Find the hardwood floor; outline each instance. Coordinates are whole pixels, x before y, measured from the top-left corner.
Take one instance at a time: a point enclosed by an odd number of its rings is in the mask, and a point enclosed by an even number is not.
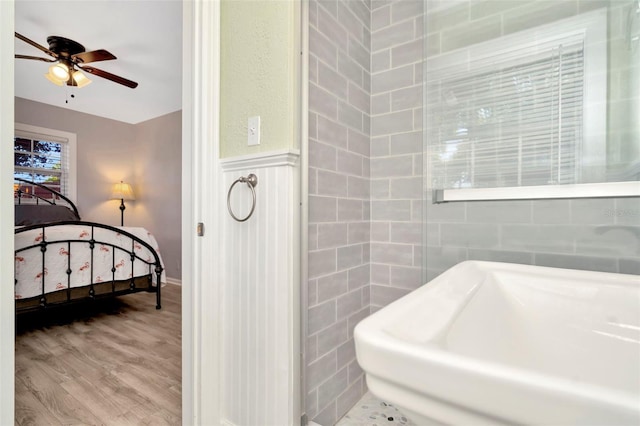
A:
[[[18,317],[16,321],[15,384],[15,425],[179,425],[181,421],[181,287],[167,284],[162,289],[162,310],[155,310],[155,295],[150,293],[138,293],[85,306],[66,307],[55,313],[31,314]]]

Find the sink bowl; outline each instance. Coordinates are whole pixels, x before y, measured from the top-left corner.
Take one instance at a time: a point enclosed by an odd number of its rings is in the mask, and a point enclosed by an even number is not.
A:
[[[640,424],[640,276],[491,262],[467,261],[455,266],[425,285],[361,321],[354,330],[357,360],[365,373],[368,386],[372,393],[396,405],[417,424],[424,425],[432,423],[465,424],[634,425]]]

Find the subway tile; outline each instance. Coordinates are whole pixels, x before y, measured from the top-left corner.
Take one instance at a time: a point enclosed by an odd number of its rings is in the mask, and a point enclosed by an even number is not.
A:
[[[492,224],[455,224],[443,223],[440,228],[441,230],[441,239],[443,245],[458,247],[483,248],[491,249],[498,248],[500,244],[499,237],[499,229],[498,225]],[[503,244],[511,243],[512,239],[507,239],[506,243],[503,239]]]
[[[353,337],[353,330],[357,324],[363,319],[369,316],[369,307],[364,307],[364,308],[356,312],[349,316],[348,321],[348,337],[351,338]]]
[[[312,223],[336,221],[338,216],[337,213],[337,203],[335,198],[331,197],[309,196],[309,222]]]
[[[426,247],[425,251],[426,253],[426,263],[427,269],[444,271],[461,262],[467,259],[467,251],[465,248],[453,247]]]
[[[382,136],[378,137],[371,138],[371,157],[383,157],[389,155],[390,151],[389,147],[389,143],[390,137],[388,136]]]
[[[427,221],[430,223],[457,222],[464,222],[466,219],[466,203],[447,203],[437,204],[427,203],[426,210]]]
[[[322,116],[318,116],[318,139],[321,141],[337,147],[346,149],[348,145],[348,141],[347,137],[348,133],[347,128],[343,125],[335,122]]]
[[[349,152],[348,151],[338,150],[337,167],[337,171],[342,173],[351,175],[362,176],[363,172],[363,156]]]
[[[323,356],[325,354],[336,350],[340,345],[348,340],[348,332],[347,321],[339,318],[337,322],[317,333],[317,340],[318,338],[317,348],[319,356]]]
[[[371,263],[371,284],[389,285],[390,281],[390,265]]]
[[[331,403],[332,410],[337,410],[335,406],[337,397],[348,388],[348,368],[345,367],[325,382],[318,387],[318,406],[322,407]],[[334,424],[332,423],[322,423],[325,424]],[[336,420],[338,417],[336,413]]]
[[[462,25],[469,26],[469,2],[466,1],[454,6],[435,11],[428,11],[427,16],[427,29],[429,33],[440,32],[448,28]]]
[[[321,410],[316,416],[312,418],[312,421],[320,425],[333,425],[338,421],[337,414],[336,401],[332,401],[330,404],[323,408],[318,407]]]
[[[372,178],[387,177],[401,177],[412,176],[413,172],[413,157],[410,155],[401,155],[403,156],[398,156],[378,158],[372,158],[370,163],[371,167],[371,174]]]
[[[369,29],[371,26],[371,12],[367,6],[360,0],[351,0],[346,3],[357,18]]]
[[[425,52],[424,54],[426,58],[430,58],[439,54],[441,50],[440,47],[440,41],[441,39],[439,31],[438,33],[431,33],[426,36],[426,41]]]
[[[574,224],[592,224],[597,225],[614,224],[615,218],[611,213],[615,208],[615,203],[613,199],[573,199],[571,202],[571,222]]]
[[[413,266],[413,249],[411,245],[403,244],[379,243],[371,243],[371,263],[378,263],[403,266]]]
[[[374,115],[384,114],[391,111],[391,93],[385,93],[380,95],[372,96],[371,110],[371,114]]]
[[[318,239],[318,249],[324,249],[332,247],[342,246],[347,244],[347,235],[348,225],[345,223],[322,223],[317,225]]]
[[[323,8],[334,17],[337,17],[337,13],[338,0],[317,0],[319,7],[320,5],[319,10]]]
[[[318,303],[322,303],[346,293],[348,290],[348,273],[344,271],[318,278],[317,280],[317,297]]]
[[[415,108],[413,111],[413,131],[418,131],[416,130],[422,131],[423,127],[424,116],[424,112],[423,108]]]
[[[329,171],[322,170],[318,170],[318,181],[317,183],[319,195],[325,195],[341,197],[347,197],[347,176]]]
[[[531,265],[533,262],[534,254],[526,252],[506,251],[498,250],[468,249],[468,260],[490,261]]]
[[[370,70],[363,70],[363,86],[362,84],[363,89],[369,93],[371,93],[371,75]]]
[[[392,111],[403,110],[413,108],[417,108],[421,106],[423,101],[422,94],[422,85],[396,90],[391,93],[391,107]]]
[[[364,264],[348,270],[348,286],[349,290],[354,290],[360,288],[360,289],[368,285],[370,281],[370,264]]]
[[[310,26],[316,27],[317,29],[317,20],[318,8],[317,1],[311,0],[308,2],[309,6],[309,20]]]
[[[316,305],[318,301],[317,296],[317,280],[315,279],[309,279],[307,283],[307,296],[308,304],[309,306]]]
[[[421,222],[406,223],[404,222],[390,222],[390,242],[394,243],[415,244],[422,244],[422,234],[423,226]]]
[[[378,9],[373,10],[371,14],[371,28],[373,32],[374,32],[391,24],[391,6],[386,6]]]
[[[440,225],[437,223],[431,223],[427,222],[425,226],[425,230],[426,234],[425,237],[426,245],[431,246],[440,246]]]
[[[372,54],[371,63],[371,69],[372,73],[377,73],[389,70],[391,66],[391,53],[390,49],[386,49],[379,52]]]
[[[309,308],[307,328],[308,330],[308,335],[310,336],[316,333],[332,324],[336,321],[336,304],[335,300],[331,300]]]
[[[387,6],[393,2],[393,0],[371,0],[371,10],[374,11],[380,8]]]
[[[371,285],[371,304],[374,306],[382,307],[386,306],[392,302],[408,294],[411,290],[394,287],[385,286],[377,285]]]
[[[336,170],[336,159],[337,153],[335,147],[327,145],[310,138],[309,141],[309,166],[329,170]]]
[[[502,15],[502,22],[504,34],[508,34],[550,23],[567,17],[574,16],[577,12],[577,1],[568,1],[550,1],[530,2],[526,5],[511,10],[506,12]]]
[[[391,11],[392,18],[392,22],[397,22],[401,21],[418,16],[421,16],[423,12],[423,0],[406,0],[393,3]]]
[[[330,14],[324,7],[318,7],[317,24],[317,29],[335,45],[339,47],[347,37],[347,33],[343,26],[338,22],[334,15]]]
[[[370,184],[369,179],[352,176],[348,176],[348,198],[355,198],[366,199],[370,197]]]
[[[338,370],[349,365],[356,357],[354,339],[349,339],[343,343],[336,349],[337,353],[337,366]]]
[[[480,201],[467,203],[467,222],[472,223],[497,223],[501,224],[508,223],[531,223],[532,202],[527,200],[522,201],[519,200],[515,201]]]
[[[442,52],[446,52],[465,47],[482,42],[500,37],[502,32],[502,22],[499,16],[491,16],[480,20],[474,21],[467,25],[462,25],[446,30],[441,33],[441,46]]]
[[[328,91],[332,94],[342,99],[347,99],[348,93],[348,84],[347,79],[321,62],[318,62],[318,85]]]
[[[340,418],[346,414],[351,408],[355,406],[364,394],[362,390],[362,385],[361,380],[352,380],[351,371],[349,369],[349,380],[350,386],[338,397],[336,401],[337,405],[337,417]]]
[[[525,4],[520,0],[483,0],[470,3],[470,16],[471,20],[477,20],[492,15],[497,15],[514,8],[523,6]]]
[[[414,253],[413,260],[413,266],[423,268],[423,253],[424,251],[423,244],[418,244],[420,245],[414,245],[413,248]]]
[[[311,82],[309,85],[309,107],[311,111],[321,114],[330,119],[337,120],[338,114],[338,100],[328,92],[320,88]],[[322,127],[320,121],[318,124],[319,132]]]
[[[411,200],[411,219],[409,219],[415,221],[413,222],[423,221],[424,219],[424,206],[425,202],[421,199],[413,199],[415,200]]]
[[[309,252],[308,267],[309,278],[330,274],[336,272],[336,249],[327,249],[325,250],[321,250]]]
[[[421,153],[423,149],[423,136],[422,132],[410,132],[390,136],[390,149],[389,153],[393,155]]]
[[[370,239],[370,226],[369,222],[354,222],[348,223],[347,236],[348,244],[368,243]]]
[[[308,177],[308,182],[309,194],[312,195],[317,195],[317,169],[313,168],[309,168]]]
[[[390,186],[391,192],[390,197],[393,199],[422,199],[422,191],[423,181],[422,177],[413,177],[411,178],[397,178],[391,179]]]
[[[574,251],[574,241],[578,227],[567,225],[503,225],[501,235],[502,249],[520,251],[535,252],[558,253],[569,253]]]
[[[371,202],[372,209],[371,211],[372,220],[379,221],[385,220],[392,221],[407,221],[411,220],[411,202],[407,200],[375,200]]]
[[[309,55],[309,65],[308,63],[309,71],[309,81],[318,84],[318,61],[317,59],[313,54]]]
[[[362,288],[362,302],[363,306],[369,306],[370,304],[370,286],[368,285]]]
[[[350,105],[342,101],[338,101],[338,121],[343,124],[347,126],[357,130],[362,131],[363,127],[363,123],[362,119],[363,113],[357,109]]]
[[[368,93],[366,93],[355,85],[351,83],[348,86],[348,100],[351,105],[356,107],[362,112],[366,114],[370,114],[370,97]]]
[[[362,200],[338,199],[337,210],[337,216],[339,221],[363,221],[363,204]]]
[[[371,182],[371,199],[373,200],[390,199],[390,179],[372,179]]]
[[[392,25],[379,30],[372,33],[371,51],[374,52],[413,40],[414,34],[414,22],[410,20]]]
[[[317,57],[321,61],[322,61],[332,68],[336,68],[337,64],[337,47],[327,38],[311,26],[309,29],[309,52]]]
[[[568,269],[572,269],[607,272],[617,272],[617,263],[615,258],[608,258],[573,255],[558,254],[537,253],[536,252],[534,261],[536,265],[542,266],[553,267]]]
[[[364,45],[364,34],[368,32],[364,25],[356,16],[348,6],[345,2],[341,1],[338,6],[338,18],[340,22],[349,33],[351,36],[355,37],[358,41]],[[346,36],[341,40],[341,44],[344,44],[344,40],[346,40]]]
[[[362,264],[362,244],[356,244],[343,247],[339,247],[337,250],[337,266],[338,270],[342,270],[351,268]]]
[[[425,34],[425,22],[424,15],[419,15],[414,18],[414,35],[415,39],[424,38]]]
[[[379,115],[374,118],[371,124],[371,136],[377,136],[388,135],[397,133],[406,132],[414,130],[414,116],[412,110],[406,110],[383,115]]]
[[[391,62],[393,69],[407,64],[422,63],[424,55],[424,39],[419,39],[392,48],[391,53]]]
[[[390,242],[390,222],[384,221],[386,222],[371,222],[371,242]]]
[[[363,117],[363,132],[368,135],[372,134],[371,133],[371,116],[368,114],[364,114]]]
[[[318,355],[317,354],[317,339],[315,335],[314,336],[308,337],[306,343],[305,349],[306,353],[306,357],[307,363],[312,362],[317,359]]]
[[[419,288],[423,284],[422,279],[422,272],[420,267],[410,267],[390,266],[390,282],[391,286],[401,288],[412,290]]]
[[[348,52],[349,56],[355,60],[365,71],[370,72],[370,55],[369,50],[362,45],[357,39],[352,36],[348,36]]]
[[[363,264],[369,263],[370,261],[370,243],[364,243],[366,244],[362,244],[363,250]]]
[[[610,0],[578,0],[578,13],[581,14],[593,10],[597,9],[611,6]],[[625,4],[622,1],[621,4]]]
[[[413,86],[414,82],[414,69],[413,65],[406,65],[402,67],[375,73],[372,77],[372,88],[371,93],[376,94],[408,87]]]
[[[348,129],[348,150],[352,152],[357,153],[366,157],[370,157],[370,140],[367,135],[352,129]]]
[[[362,309],[362,297],[361,290],[357,289],[339,297],[337,300],[337,313],[338,321],[351,315],[352,313]]]
[[[349,81],[353,82],[361,87],[364,87],[363,80],[363,68],[345,53],[339,50],[338,55],[338,69],[339,73],[346,77]]]
[[[537,224],[571,224],[571,200],[532,200],[533,212],[533,222]]]
[[[308,227],[308,238],[307,236],[308,244],[308,249],[311,250],[316,250],[318,247],[318,225],[314,224],[309,224]]]
[[[623,257],[636,256],[640,259],[640,226],[626,225],[604,225],[592,227],[594,226],[577,227],[575,234],[575,254],[592,255],[607,257]]]
[[[349,364],[349,379],[350,383],[355,382],[360,382],[364,380],[364,374],[362,369],[356,359]]]
[[[314,113],[310,111],[308,115],[308,122],[309,130],[308,128],[309,134],[309,138],[313,139],[317,139],[317,115]]]
[[[613,216],[616,224],[623,224],[640,226],[640,199],[636,197],[632,198],[617,198],[615,201],[615,206],[613,211],[604,212],[606,215]]]

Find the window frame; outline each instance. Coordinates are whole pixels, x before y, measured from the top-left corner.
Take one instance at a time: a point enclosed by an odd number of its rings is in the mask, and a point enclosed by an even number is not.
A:
[[[425,60],[425,85],[451,79],[452,70],[456,70],[456,74],[472,76],[478,68],[482,69],[500,56],[513,56],[514,52],[525,50],[527,54],[521,55],[526,62],[526,55],[539,53],[540,46],[549,46],[560,40],[580,37],[584,44],[584,81],[583,134],[581,162],[583,181],[596,183],[578,183],[581,187],[585,185],[598,185],[606,180],[606,164],[602,164],[602,158],[606,158],[607,118],[607,82],[608,64],[607,9],[603,8],[516,33],[430,57]],[[496,199],[496,194],[502,194],[505,199],[531,198],[518,195],[523,187],[504,188],[508,191],[495,191],[502,188],[480,188],[450,189],[432,188],[432,170],[430,150],[430,140],[425,140],[426,152],[425,160],[427,164],[425,175],[427,188],[438,192],[438,196],[433,196],[433,202]],[[554,187],[563,186],[550,184],[538,187],[536,198],[547,198],[545,188],[549,188],[549,198],[556,198]],[[431,120],[428,105],[425,98],[425,122],[428,127]],[[592,196],[609,196],[605,191],[586,191]],[[611,188],[610,184],[601,188]],[[488,195],[482,195],[488,190]],[[454,194],[457,190],[463,192]]]
[[[67,192],[61,192],[73,202],[76,203],[77,197],[77,135],[74,133],[53,129],[30,125],[22,123],[14,123],[14,137],[22,137],[35,140],[39,139],[47,141],[62,143],[66,145],[67,153],[67,165],[63,164],[61,168],[65,168],[65,173],[68,185]],[[15,161],[14,163],[14,172],[15,170]]]

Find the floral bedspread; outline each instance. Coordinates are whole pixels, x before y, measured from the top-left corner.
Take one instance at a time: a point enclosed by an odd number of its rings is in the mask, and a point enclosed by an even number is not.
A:
[[[155,281],[154,268],[143,261],[154,262],[154,257],[148,249],[125,234],[97,227],[93,229],[93,238],[96,242],[93,250],[89,250],[89,244],[84,242],[92,240],[91,227],[86,225],[61,225],[44,228],[40,228],[15,234],[15,279],[15,299],[34,297],[42,294],[42,287],[44,279],[45,294],[70,287],[80,287],[90,284],[130,278],[134,276],[143,276],[152,273]],[[160,257],[157,241],[154,236],[143,227],[118,227],[123,230],[134,235],[154,248]],[[40,242],[44,239],[48,243],[44,253],[45,267],[43,271],[43,254],[39,248],[22,251],[17,250]],[[132,262],[129,252],[133,250],[137,258]],[[68,243],[55,242],[70,239],[80,241]],[[164,270],[161,279],[166,282]]]

